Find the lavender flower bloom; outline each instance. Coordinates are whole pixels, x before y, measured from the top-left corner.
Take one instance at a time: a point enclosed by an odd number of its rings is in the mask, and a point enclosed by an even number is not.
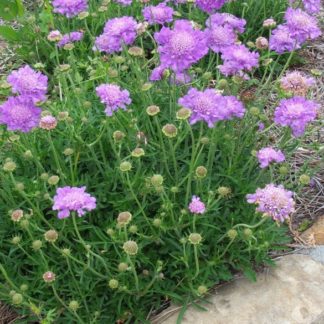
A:
[[[196,3],[197,7],[201,9],[201,10],[210,14],[219,9],[224,5],[227,0],[196,0]]]
[[[309,13],[310,14],[314,14],[319,12],[320,10],[321,4],[321,0],[302,0],[305,11]],[[290,4],[292,4],[296,1],[294,0],[289,0]]]
[[[189,205],[189,209],[191,213],[197,214],[201,214],[205,213],[206,209],[205,204],[201,201],[199,197],[195,196],[193,196],[191,201]]]
[[[58,218],[61,219],[69,217],[71,211],[76,211],[79,217],[83,216],[86,211],[90,211],[96,208],[96,199],[89,194],[85,192],[86,187],[73,187],[65,186],[67,187],[58,188],[55,195],[53,199],[54,200],[54,204],[52,208],[54,210],[58,210]]]
[[[175,72],[182,72],[187,69],[193,64],[199,61],[202,57],[206,55],[208,51],[206,40],[205,33],[199,30],[194,29],[190,21],[184,20],[177,20],[174,25],[173,31],[172,29],[166,27],[162,27],[161,31],[154,34],[155,39],[159,45],[158,49],[160,56],[161,65],[165,68],[170,68]]]
[[[135,41],[137,34],[137,23],[134,18],[126,16],[122,16],[124,17],[115,18],[108,20],[105,25],[103,34],[96,38],[95,45],[94,49],[98,49],[100,51],[108,53],[121,52],[123,45],[131,45]]]
[[[216,13],[212,15],[206,20],[206,23],[207,27],[212,28],[215,26],[223,26],[223,27],[227,26],[234,30],[235,32],[242,33],[244,32],[246,23],[246,20],[244,19],[239,18],[229,13]]]
[[[208,89],[202,92],[192,87],[185,96],[179,99],[178,103],[185,108],[190,109],[192,113],[190,119],[190,124],[194,124],[201,120],[205,121],[209,127],[214,127],[215,122],[222,120],[229,120],[234,117],[243,118],[245,110],[243,104],[233,96],[223,96],[211,89]]]
[[[128,90],[122,90],[119,86],[112,84],[102,84],[96,88],[96,94],[100,97],[102,104],[103,102],[106,106],[105,113],[106,111],[107,116],[112,116],[113,111],[115,111],[119,108],[126,110],[126,106],[130,104],[132,102],[131,101]]]
[[[299,8],[298,9],[288,8],[285,14],[286,24],[290,32],[292,37],[298,41],[298,43],[302,43],[307,40],[311,40],[316,38],[321,35],[321,31],[317,24],[316,18],[309,15],[305,12]]]
[[[231,75],[239,74],[245,71],[251,71],[253,67],[257,67],[258,65],[259,54],[256,52],[250,52],[248,48],[243,45],[234,45],[227,47],[225,47],[221,56],[223,60],[223,65],[219,66],[220,71],[226,76]]]
[[[46,94],[47,90],[48,78],[40,72],[33,70],[30,66],[26,65],[26,66],[22,67],[17,70],[12,72],[7,78],[7,82],[12,86],[12,92],[22,95],[30,97],[34,102],[42,101],[46,100]]]
[[[64,15],[68,18],[70,18],[76,16],[80,13],[87,10],[88,8],[87,0],[53,0],[52,3],[54,9],[53,12],[58,13]]]
[[[121,5],[125,7],[130,5],[132,4],[132,0],[114,0],[115,2],[120,4]]]
[[[76,42],[81,41],[84,35],[84,33],[82,32],[73,32],[63,35],[61,39],[58,43],[58,47],[62,47],[67,44]]]
[[[224,49],[232,45],[234,45],[237,39],[237,36],[233,29],[229,26],[228,25],[222,26],[221,25],[217,26],[213,25],[214,26],[206,30],[206,35],[207,33],[209,47],[216,53],[222,52]]]
[[[145,20],[151,25],[156,24],[160,24],[162,25],[166,23],[174,21],[173,20],[173,14],[174,10],[170,7],[168,7],[165,3],[161,3],[156,6],[148,6],[142,10],[142,14],[143,14]]]
[[[285,156],[282,152],[281,150],[276,150],[271,147],[265,147],[267,148],[263,148],[257,152],[257,157],[259,161],[260,165],[260,168],[264,168],[268,167],[270,163],[275,162],[280,163],[284,161],[285,161]]]
[[[290,52],[301,47],[297,40],[293,38],[288,27],[284,25],[280,25],[275,29],[273,30],[269,41],[269,45],[270,49],[280,54],[284,53],[286,51]]]
[[[158,81],[162,79],[163,75],[163,73],[166,69],[166,67],[165,67],[161,65],[153,69],[151,74],[150,77],[150,81]]]
[[[274,119],[275,123],[284,126],[289,126],[292,130],[293,135],[296,137],[302,136],[305,131],[307,124],[315,119],[320,105],[311,100],[308,100],[303,97],[293,97],[293,98],[281,100],[280,105],[276,109],[274,113]]]
[[[40,120],[41,114],[41,109],[35,106],[31,98],[26,96],[20,96],[16,97],[9,97],[0,107],[0,124],[6,124],[9,131],[15,131],[17,130],[25,133],[30,131],[34,128],[38,126]]]
[[[281,89],[287,92],[291,93],[296,96],[306,96],[307,93],[310,87],[314,86],[315,82],[314,78],[304,76],[301,72],[297,71],[293,71],[295,72],[290,72],[286,74],[287,75],[280,80],[280,85]]]
[[[289,215],[295,211],[294,207],[295,203],[293,199],[293,192],[285,190],[282,185],[276,186],[273,184],[268,184],[265,188],[261,189],[257,189],[255,194],[247,194],[247,202],[250,203],[257,204],[258,206],[256,210],[266,216],[272,217],[276,221],[282,222],[289,217]]]

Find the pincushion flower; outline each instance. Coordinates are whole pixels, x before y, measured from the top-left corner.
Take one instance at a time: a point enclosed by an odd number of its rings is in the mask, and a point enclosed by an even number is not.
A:
[[[20,96],[16,97],[9,97],[6,102],[0,105],[0,124],[6,124],[8,131],[20,131],[25,133],[30,131],[34,128],[38,126],[40,120],[41,114],[41,109],[35,106],[31,98],[24,96]]]
[[[194,29],[190,21],[186,20],[177,20],[174,25],[173,29],[162,27],[161,31],[154,34],[154,37],[158,45],[158,51],[160,54],[161,67],[166,68],[170,68],[175,72],[182,72],[190,67],[208,53],[208,50],[205,32],[195,29]]]
[[[166,3],[161,3],[156,6],[149,6],[145,7],[142,11],[144,18],[150,25],[156,24],[160,24],[162,25],[173,21],[173,16],[174,10],[170,7],[165,4]]]
[[[278,53],[279,54],[281,54],[285,52],[290,52],[301,47],[298,41],[292,37],[292,35],[288,27],[284,25],[279,25],[278,27],[273,30],[271,36],[270,35],[269,45],[270,49]]]
[[[285,14],[286,25],[290,32],[292,37],[300,43],[317,38],[321,35],[321,31],[318,26],[317,21],[315,17],[311,16],[299,8],[295,9],[291,8],[288,8]]]
[[[310,87],[314,86],[315,82],[314,78],[308,77],[303,75],[301,72],[297,71],[293,71],[286,74],[287,75],[280,80],[280,85],[281,89],[292,94],[296,96],[306,96],[307,93]]]
[[[67,44],[77,42],[83,39],[84,34],[85,33],[76,31],[74,32],[73,32],[63,35],[61,39],[58,43],[58,47],[62,47]]]
[[[314,14],[319,12],[321,7],[321,0],[303,0],[303,4],[305,11],[311,14]]]
[[[247,202],[253,204],[257,204],[258,206],[256,210],[266,216],[272,217],[276,221],[282,222],[286,219],[295,211],[294,207],[295,203],[293,199],[293,192],[285,190],[282,185],[277,186],[273,184],[268,184],[265,188],[261,189],[257,189],[255,194],[247,194]]]
[[[53,0],[52,2],[53,8],[53,12],[58,13],[64,15],[68,18],[71,18],[78,15],[78,14],[87,10],[88,8],[87,0]]]
[[[194,196],[193,196],[188,208],[189,208],[190,212],[196,214],[201,214],[205,213],[206,209],[205,204],[201,201],[200,197]]]
[[[131,103],[131,99],[127,90],[122,90],[119,86],[112,84],[102,84],[96,88],[96,94],[100,97],[102,104],[103,102],[106,106],[105,113],[106,111],[107,116],[112,116],[113,111],[115,111],[119,108],[126,110],[126,106],[130,104]]]
[[[243,45],[234,45],[224,48],[221,57],[223,61],[223,65],[219,66],[220,71],[226,76],[231,75],[240,74],[246,71],[251,71],[253,67],[257,67],[258,65],[259,54],[256,52],[251,52],[248,48]]]
[[[115,18],[108,20],[105,25],[103,34],[96,38],[95,43],[94,49],[98,49],[100,51],[108,53],[120,52],[123,48],[123,45],[131,45],[135,41],[137,34],[137,23],[133,17],[123,16],[124,17]]]
[[[206,30],[206,34],[207,34],[209,47],[216,53],[222,52],[225,48],[235,44],[236,40],[237,40],[237,36],[233,29],[233,28],[227,25],[223,26],[220,25],[216,26],[217,25],[212,25],[212,27],[207,29]]]
[[[61,219],[69,217],[71,212],[75,211],[79,217],[82,217],[86,211],[90,211],[96,208],[96,199],[86,192],[86,187],[75,187],[65,186],[67,187],[58,188],[55,195],[53,199],[54,203],[52,209],[58,211],[58,218]]]
[[[294,136],[297,137],[301,136],[305,131],[306,125],[315,119],[319,108],[319,104],[311,100],[308,100],[303,97],[294,97],[289,99],[283,99],[275,110],[274,115],[274,119],[275,123],[284,126],[289,126],[291,129]]]
[[[239,18],[229,13],[216,13],[212,15],[206,20],[206,26],[210,28],[214,28],[212,27],[217,26],[229,27],[234,30],[234,31],[239,33],[243,33],[245,29],[246,21],[245,19]]]
[[[179,99],[178,104],[188,109],[192,112],[190,119],[190,124],[194,124],[201,120],[206,122],[209,127],[213,127],[217,121],[224,120],[228,120],[234,117],[242,118],[244,114],[245,110],[243,104],[233,96],[223,96],[212,89],[208,89],[204,91],[199,91],[195,88],[191,88],[185,96]]]
[[[62,36],[61,32],[58,30],[54,30],[52,31],[48,34],[47,39],[52,42],[57,42],[61,40]]]
[[[224,5],[227,0],[196,0],[196,6],[201,9],[201,10],[210,14],[219,9]]]
[[[46,100],[46,95],[48,82],[48,78],[40,72],[33,70],[30,66],[26,65],[14,71],[7,77],[7,81],[12,87],[12,92],[18,94],[23,95],[26,97],[30,97],[34,103]]]
[[[281,150],[275,150],[274,148],[270,147],[267,147],[263,148],[257,152],[257,157],[259,161],[260,165],[260,168],[264,168],[268,167],[270,163],[275,162],[280,163],[284,161],[285,161],[285,156],[282,152]]]

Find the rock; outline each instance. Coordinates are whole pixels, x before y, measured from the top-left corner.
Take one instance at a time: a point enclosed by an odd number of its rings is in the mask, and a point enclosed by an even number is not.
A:
[[[324,298],[324,265],[316,262],[309,256],[303,255],[290,255],[284,257],[277,261],[277,265],[274,269],[269,269],[258,275],[258,279],[256,283],[251,282],[246,279],[240,279],[218,289],[209,298],[210,304],[208,303],[201,305],[209,310],[205,312],[190,307],[186,312],[182,322],[184,324],[292,324],[323,324]],[[177,320],[178,314],[174,314],[167,319],[162,317],[163,312],[160,320],[152,321],[153,324],[176,324]],[[171,311],[167,309],[165,314]]]
[[[314,244],[319,245],[323,245],[324,243],[324,214],[317,219],[317,220],[312,226],[300,235],[300,236],[303,240],[309,244],[314,245]]]

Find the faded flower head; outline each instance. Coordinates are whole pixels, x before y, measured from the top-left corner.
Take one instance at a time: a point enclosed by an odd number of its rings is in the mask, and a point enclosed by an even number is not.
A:
[[[267,49],[269,45],[267,38],[263,37],[258,37],[256,40],[255,44],[257,49],[262,50]]]
[[[266,168],[270,163],[275,162],[280,163],[285,161],[285,156],[282,152],[281,150],[275,150],[274,148],[270,147],[267,147],[263,148],[257,152],[257,157],[259,161],[261,169],[262,168]]]
[[[117,218],[117,223],[120,225],[127,225],[132,219],[132,214],[130,212],[127,211],[119,213],[118,217]]]
[[[57,119],[54,117],[50,115],[46,115],[48,116],[41,117],[39,124],[39,127],[46,130],[51,130],[56,128],[57,124]]]
[[[188,208],[189,208],[190,212],[194,214],[201,214],[205,213],[206,209],[205,205],[200,199],[200,197],[194,196],[193,196]]]
[[[314,78],[309,77],[305,76],[300,72],[298,71],[294,71],[286,74],[287,75],[280,80],[280,85],[281,89],[296,96],[306,96],[307,93],[309,89],[313,86],[314,86],[315,82]]]
[[[55,242],[58,238],[58,234],[56,230],[49,230],[45,232],[44,237],[46,241],[51,242]]]
[[[62,36],[61,32],[57,30],[53,30],[55,31],[52,31],[48,34],[47,39],[52,42],[57,42],[61,40]]]
[[[191,244],[196,245],[200,244],[202,240],[202,236],[198,233],[191,233],[188,238],[188,240]]]
[[[307,124],[314,120],[317,116],[317,112],[319,109],[319,104],[311,100],[306,99],[303,97],[295,97],[288,99],[283,99],[275,110],[274,115],[274,119],[275,123],[284,126],[289,126],[291,129],[294,136],[297,137],[301,136],[305,131]]]
[[[265,188],[261,189],[257,189],[256,194],[247,194],[247,202],[250,203],[257,204],[258,206],[256,210],[266,216],[272,217],[276,221],[282,222],[286,219],[295,211],[294,207],[295,203],[293,199],[293,192],[285,190],[282,185],[277,186],[273,184],[268,184]]]
[[[171,124],[166,124],[166,125],[162,127],[162,131],[164,135],[170,138],[173,138],[177,136],[177,129],[175,125]]]
[[[0,105],[0,124],[6,124],[8,131],[20,131],[26,133],[30,131],[34,128],[38,126],[40,119],[41,113],[41,109],[35,106],[31,98],[27,96],[20,96],[16,97],[9,97],[6,102]]]
[[[126,90],[121,89],[118,85],[110,84],[102,84],[96,88],[96,92],[97,94],[100,98],[102,103],[106,104],[105,114],[106,112],[107,116],[112,116],[113,112],[117,110],[119,108],[125,110],[126,110],[126,106],[130,104],[131,103],[131,99],[128,91]]]
[[[138,252],[138,246],[136,242],[131,240],[128,241],[123,244],[123,250],[127,253],[125,254],[131,255],[132,255],[132,256],[137,254]]]
[[[144,18],[150,25],[156,24],[160,24],[162,25],[173,21],[173,14],[174,10],[163,2],[155,6],[149,6],[145,7],[142,11]]]
[[[56,276],[52,271],[48,271],[44,273],[43,276],[43,280],[47,283],[52,283],[54,280],[55,282]]]
[[[10,73],[7,78],[7,82],[12,86],[12,92],[16,94],[24,95],[26,97],[30,97],[34,103],[46,100],[46,94],[47,90],[48,80],[47,76],[43,75],[41,72],[33,70],[30,66],[26,65]]]
[[[80,217],[84,215],[86,211],[90,211],[96,208],[96,199],[89,194],[85,192],[86,187],[73,187],[65,186],[67,187],[58,188],[55,195],[53,199],[54,200],[54,204],[52,208],[54,210],[58,210],[58,218],[61,219],[69,217],[71,211],[75,211],[78,215]]]
[[[53,9],[54,7],[53,12],[58,13],[64,15],[68,18],[70,18],[76,16],[82,12],[86,11],[88,7],[87,0],[54,0],[52,1]]]
[[[17,222],[19,222],[24,215],[23,210],[19,209],[12,211],[10,216],[11,216],[12,221]]]

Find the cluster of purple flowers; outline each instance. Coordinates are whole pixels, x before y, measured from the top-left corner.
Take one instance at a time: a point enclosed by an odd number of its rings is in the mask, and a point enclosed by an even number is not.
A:
[[[320,105],[311,100],[306,99],[303,97],[294,97],[289,99],[283,99],[275,110],[274,115],[274,119],[275,123],[284,126],[289,126],[291,129],[294,136],[298,137],[302,135],[305,131],[307,124],[315,119]]]
[[[265,188],[261,189],[257,189],[255,194],[247,194],[247,202],[250,203],[257,204],[258,206],[256,210],[266,216],[272,217],[276,221],[282,222],[286,219],[295,211],[294,207],[295,203],[293,199],[293,192],[285,190],[282,185],[276,186],[273,184],[268,184]]]
[[[41,109],[35,106],[35,103],[46,100],[46,97],[48,78],[41,73],[34,70],[30,67],[26,65],[13,72],[8,76],[7,81],[11,85],[13,93],[19,95],[16,97],[9,97],[0,107],[0,123],[6,125],[9,131],[15,131],[28,132],[39,125],[41,114]]]
[[[228,0],[196,0],[196,6],[201,9],[201,10],[210,14],[221,8]]]
[[[66,45],[67,44],[77,42],[82,40],[84,35],[84,33],[82,32],[75,31],[64,35],[62,35],[62,37],[58,43],[58,47],[62,47]]]
[[[274,148],[270,147],[265,147],[267,148],[263,148],[257,152],[257,157],[259,161],[261,169],[262,168],[266,168],[270,163],[275,162],[280,163],[284,161],[285,161],[285,156],[281,150],[275,150]]]
[[[321,35],[321,31],[318,26],[317,21],[315,17],[311,16],[307,13],[299,8],[295,9],[291,8],[288,8],[285,14],[285,23],[281,25],[274,29],[270,38],[270,43],[269,41],[270,48],[280,54],[285,52],[285,50],[289,52],[299,48],[305,41],[309,40],[313,40]]]
[[[105,113],[106,111],[107,116],[112,116],[113,112],[120,108],[126,110],[126,106],[130,104],[131,104],[131,99],[128,91],[126,90],[122,90],[119,86],[112,84],[102,84],[96,88],[96,94],[100,97],[102,104],[103,102],[106,106]]]
[[[160,60],[161,64],[157,69],[152,72],[151,80],[158,80],[158,77],[161,76],[164,69],[171,68],[175,73],[179,73],[183,72],[207,54],[208,50],[206,37],[204,32],[194,28],[190,21],[186,20],[176,20],[173,30],[167,27],[162,27],[161,31],[154,34],[154,37],[158,45],[158,51],[160,54]]]
[[[229,120],[235,117],[241,118],[244,116],[245,110],[243,105],[236,97],[232,96],[223,96],[212,89],[208,89],[204,91],[199,91],[195,88],[191,88],[185,96],[179,99],[178,104],[186,108],[190,109],[192,113],[190,119],[190,123],[194,124],[201,120],[206,122],[209,127],[214,127],[215,123],[222,120]]]
[[[80,217],[84,215],[86,211],[90,211],[96,208],[96,199],[89,194],[85,192],[86,187],[73,187],[65,186],[67,187],[58,188],[55,195],[53,199],[54,203],[52,209],[54,210],[58,210],[58,218],[61,219],[69,217],[71,211],[75,211],[78,215]]]
[[[142,13],[144,17],[145,20],[151,25],[156,24],[160,24],[162,25],[173,21],[173,16],[174,10],[170,7],[165,4],[165,3],[161,3],[156,6],[148,6],[143,9]]]
[[[96,38],[95,45],[94,49],[111,54],[112,53],[118,52],[122,51],[124,45],[131,45],[135,41],[137,34],[137,24],[136,20],[132,17],[128,16],[122,16],[124,17],[115,18],[108,20],[105,25],[103,34]]]
[[[88,9],[88,5],[87,0],[53,0],[52,3],[54,9],[53,11],[60,14],[65,15],[67,18],[71,18],[77,15],[82,12],[86,11]]]

